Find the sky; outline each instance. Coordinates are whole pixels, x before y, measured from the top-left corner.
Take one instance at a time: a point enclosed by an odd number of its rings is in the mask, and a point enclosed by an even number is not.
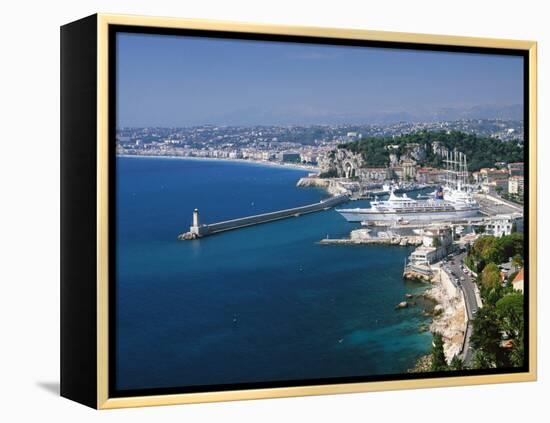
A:
[[[406,120],[435,120],[439,118],[466,117],[472,118],[521,116],[523,104],[523,58],[511,56],[422,51],[222,39],[196,37],[119,33],[117,37],[117,127],[224,125],[263,125],[364,124]]]

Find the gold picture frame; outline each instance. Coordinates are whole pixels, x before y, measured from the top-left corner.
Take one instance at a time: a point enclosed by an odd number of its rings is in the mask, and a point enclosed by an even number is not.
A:
[[[101,409],[253,399],[379,391],[534,381],[537,377],[537,290],[536,286],[537,214],[537,42],[485,38],[361,30],[256,24],[190,19],[118,15],[114,14],[96,14],[90,28],[95,25],[96,45],[96,124],[95,215],[96,241],[95,246],[95,309],[93,315],[96,319],[95,334],[96,338],[95,365],[95,402],[72,394],[69,384],[65,390],[62,385],[62,395]],[[528,293],[529,315],[529,370],[525,372],[481,375],[456,376],[308,386],[285,387],[145,396],[109,397],[109,203],[112,199],[109,194],[109,107],[113,107],[109,100],[109,27],[114,25],[170,29],[186,29],[338,39],[359,40],[441,46],[451,46],[521,50],[528,53],[529,71],[529,120],[525,123],[528,127],[529,175],[529,235],[529,289]],[[72,371],[69,366],[65,372],[66,377]]]

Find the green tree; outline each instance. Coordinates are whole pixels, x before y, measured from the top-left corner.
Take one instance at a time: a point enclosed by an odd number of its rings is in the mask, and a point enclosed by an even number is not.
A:
[[[516,367],[522,367],[524,364],[524,335],[522,331],[520,336],[516,339],[511,350],[509,354],[509,361],[511,366]]]
[[[493,357],[484,351],[478,350],[475,354],[473,360],[473,368],[476,369],[486,369],[493,368],[495,367],[495,363]]]
[[[524,240],[523,233],[519,232],[515,232],[510,235],[498,238],[495,244],[495,248],[498,252],[499,255],[498,258],[502,262],[507,261],[511,257],[517,256],[522,261],[524,245]]]
[[[511,262],[512,265],[516,271],[520,270],[521,267],[523,267],[523,258],[521,255],[517,254],[513,256]]]
[[[508,367],[510,364],[506,351],[501,346],[502,336],[497,312],[494,306],[486,304],[483,308],[479,309],[472,323],[473,331],[470,339],[473,347],[477,350],[479,357],[473,360],[478,363],[473,366],[479,368]]]
[[[401,156],[407,152],[407,144],[415,143],[424,146],[425,152],[425,158],[420,161],[421,165],[439,168],[443,165],[441,156],[435,153],[432,147],[435,142],[450,150],[456,149],[466,154],[468,158],[469,170],[476,171],[483,167],[491,167],[496,162],[503,161],[508,162],[523,161],[524,146],[516,140],[495,142],[493,138],[477,136],[456,131],[449,132],[442,132],[419,131],[419,132],[393,137],[368,137],[357,141],[339,145],[338,148],[344,148],[355,153],[361,153],[367,167],[385,166],[389,165],[389,156],[390,152]],[[388,149],[389,145],[398,147],[396,149]]]
[[[516,262],[519,263],[523,261],[524,236],[520,231],[509,235],[498,238],[491,236],[481,236],[473,244],[468,253],[468,263],[475,263],[475,268],[478,272],[482,271],[486,264],[492,262],[496,264],[502,263],[510,259],[510,257],[516,257]]]
[[[496,302],[496,311],[499,319],[501,331],[505,332],[507,338],[512,339],[517,339],[524,328],[524,296],[520,293],[514,293],[505,296]]]
[[[464,368],[464,363],[462,359],[457,355],[455,355],[451,361],[450,365],[450,369],[453,370],[463,370]]]
[[[320,178],[333,178],[338,176],[336,169],[331,169],[326,172],[318,174]]]
[[[499,327],[507,339],[511,341],[511,346],[508,350],[508,358],[510,365],[518,367],[523,365],[524,359],[524,296],[520,293],[513,293],[505,296],[497,302],[495,306],[499,321]]]
[[[432,350],[432,362],[431,371],[441,371],[448,370],[447,362],[446,362],[443,345],[443,339],[440,333],[433,333]]]
[[[480,290],[481,294],[485,301],[491,304],[495,304],[501,297],[503,293],[502,285],[501,281],[500,270],[495,263],[491,262],[484,268],[480,276],[481,289]]]

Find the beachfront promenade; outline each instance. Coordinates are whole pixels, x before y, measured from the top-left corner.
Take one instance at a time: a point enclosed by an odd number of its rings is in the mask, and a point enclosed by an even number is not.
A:
[[[350,197],[346,194],[334,196],[320,202],[303,206],[250,216],[209,224],[200,224],[199,217],[199,213],[197,209],[193,212],[193,224],[188,232],[179,235],[177,239],[184,240],[188,240],[195,239],[214,234],[245,227],[266,223],[287,218],[329,209],[337,205],[348,201]]]

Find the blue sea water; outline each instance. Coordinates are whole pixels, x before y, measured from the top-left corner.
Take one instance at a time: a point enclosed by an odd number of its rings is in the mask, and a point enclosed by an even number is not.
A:
[[[316,242],[328,235],[332,238],[345,237],[356,225],[348,223],[334,209],[228,232],[192,241],[176,241],[177,234],[189,230],[193,208],[199,208],[202,223],[207,223],[317,202],[328,195],[324,191],[313,188],[296,188],[296,182],[306,171],[236,162],[183,159],[118,157],[117,162],[116,249],[116,325],[117,329],[116,376],[117,389],[138,389],[390,374],[402,373],[413,366],[417,358],[431,349],[431,334],[417,330],[428,318],[421,316],[421,306],[397,311],[394,307],[409,293],[422,292],[423,284],[402,281],[402,265],[411,248],[376,246],[321,245]]]

